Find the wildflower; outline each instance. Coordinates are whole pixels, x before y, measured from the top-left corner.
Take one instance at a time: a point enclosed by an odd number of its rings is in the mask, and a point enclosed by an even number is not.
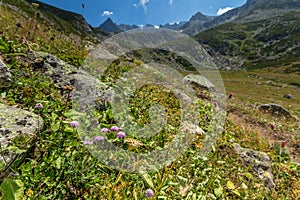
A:
[[[71,121],[69,125],[73,128],[77,128],[79,126],[79,122],[77,121]]]
[[[232,139],[230,139],[229,142],[232,143],[235,141]]]
[[[117,135],[117,137],[121,139],[125,137],[126,137],[126,133],[121,131],[122,132],[118,132]]]
[[[84,141],[83,144],[88,145],[92,145],[93,143],[93,141]]]
[[[286,145],[286,141],[282,141],[281,144],[281,148],[284,148]]]
[[[145,192],[145,196],[148,198],[150,198],[154,196],[154,193],[152,189],[147,189]]]
[[[231,92],[228,97],[228,99],[230,99],[234,96],[233,95]]]
[[[43,107],[44,106],[40,103],[37,103],[35,106],[36,109],[42,109]]]
[[[110,131],[106,128],[102,128],[101,131],[102,132],[106,133],[106,132]]]
[[[271,122],[270,121],[269,125],[271,129],[271,130],[275,130],[276,126],[275,123]]]
[[[94,141],[100,141],[104,140],[104,137],[102,136],[96,136],[95,138],[94,136]]]
[[[111,132],[117,132],[119,129],[119,127],[117,126],[112,126],[110,129]]]
[[[24,28],[24,26],[19,22],[15,24],[17,25],[16,26],[19,28]]]

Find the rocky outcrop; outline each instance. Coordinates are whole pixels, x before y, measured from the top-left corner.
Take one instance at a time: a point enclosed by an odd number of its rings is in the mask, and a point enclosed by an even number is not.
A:
[[[90,75],[87,71],[80,70],[73,66],[50,54],[45,53],[41,52],[37,52],[31,51],[29,55],[31,62],[32,67],[36,70],[39,70],[45,78],[51,78],[55,86],[56,87],[63,92],[67,86],[71,86],[75,88],[69,97],[80,102],[80,109],[84,109],[91,105],[96,107],[96,109],[103,109],[105,105],[113,99],[114,95],[113,89],[97,79],[97,77]],[[62,95],[70,95],[64,93]]]
[[[10,162],[13,158],[15,154],[15,149],[10,148],[13,140],[18,137],[22,135],[22,139],[29,143],[32,137],[33,138],[39,129],[40,130],[43,126],[43,122],[42,118],[35,114],[31,112],[16,108],[2,104],[0,104],[0,140],[2,153],[0,155],[0,162],[4,162],[5,165]]]
[[[31,51],[28,53],[31,64],[31,65],[34,69],[41,72],[43,76],[48,78],[49,77],[52,79],[55,86],[60,89],[66,86],[70,86],[70,85],[74,84],[74,80],[72,79],[72,75],[77,73],[77,68],[73,66],[66,63],[60,59],[50,54],[45,53],[43,52],[39,52]]]
[[[210,92],[215,91],[215,86],[206,78],[204,76],[192,74],[188,74],[190,75],[185,76],[182,81],[184,85],[185,84],[191,85],[193,90],[195,94],[198,98],[210,100]]]
[[[7,87],[12,83],[12,75],[10,71],[7,67],[3,62],[1,58],[0,59],[0,88]]]
[[[198,75],[190,74],[186,76],[185,76],[183,80],[184,83],[187,84],[191,84],[204,89],[209,89],[207,90],[213,91],[215,90],[215,86],[206,78],[204,76]]]
[[[236,143],[233,145],[236,152],[241,158],[247,166],[251,166],[252,169],[257,173],[259,177],[265,181],[265,185],[270,189],[271,189],[275,188],[275,184],[273,178],[271,166],[271,161],[269,157],[266,153],[252,150],[253,149],[243,148],[238,144]]]
[[[290,112],[282,106],[277,104],[269,103],[271,104],[263,104],[258,106],[258,109],[264,112],[269,113],[275,116],[282,116],[287,118],[291,118],[292,116]]]

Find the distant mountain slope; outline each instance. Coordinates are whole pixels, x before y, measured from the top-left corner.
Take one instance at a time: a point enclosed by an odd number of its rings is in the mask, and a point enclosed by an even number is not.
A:
[[[204,31],[195,36],[196,39],[207,48],[212,55],[216,58],[216,62],[220,61],[220,57],[236,61],[236,64],[249,69],[260,68],[274,66],[280,66],[284,65],[292,67],[296,63],[300,62],[300,10],[286,9],[286,13],[280,12],[280,15],[270,16],[264,15],[264,19],[259,19],[254,21],[244,20],[235,20],[232,22],[226,23]],[[261,11],[252,9],[250,13],[257,13]],[[225,65],[225,63],[219,62],[219,66]],[[275,5],[274,2],[269,5]],[[239,17],[243,16],[242,12]]]
[[[98,27],[95,29],[102,29],[102,30],[107,32],[109,33],[113,33],[117,32],[130,30],[132,29],[139,28],[139,26],[135,25],[119,24],[121,25],[116,24],[111,18],[107,18],[106,21],[105,21]],[[145,25],[148,26],[153,26],[151,25]]]
[[[216,16],[208,16],[201,13],[202,12],[197,12],[196,14],[192,16],[190,20],[185,24],[182,27],[183,32],[189,35],[193,35],[197,33],[198,33],[204,29],[204,24],[209,22],[216,18]]]
[[[183,26],[189,21],[181,21],[183,22],[169,23],[162,25],[160,25],[160,28],[165,28],[173,30],[175,30],[179,31],[183,29]]]
[[[239,21],[242,22],[249,21],[253,21],[267,18],[271,17],[292,11],[296,11],[300,9],[300,0],[248,0],[245,4],[240,7],[231,10],[219,16],[207,21],[202,21],[202,23],[197,23],[191,26],[184,28],[183,32],[190,35],[194,35],[202,31],[216,26],[221,24],[234,21],[235,22]]]

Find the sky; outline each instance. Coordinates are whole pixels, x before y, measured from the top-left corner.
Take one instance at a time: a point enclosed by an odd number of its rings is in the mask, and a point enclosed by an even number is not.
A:
[[[247,2],[244,0],[40,0],[40,1],[57,7],[66,10],[78,13],[83,15],[89,24],[95,27],[101,25],[109,16],[116,24],[129,24],[144,25],[148,24],[157,25],[169,23],[173,23],[190,20],[191,16],[198,12],[211,16],[217,16],[229,10],[240,6]],[[84,11],[82,8],[82,2],[84,5]]]

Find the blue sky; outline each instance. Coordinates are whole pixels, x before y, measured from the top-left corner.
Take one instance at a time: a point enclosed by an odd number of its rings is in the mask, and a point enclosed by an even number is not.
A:
[[[237,7],[243,5],[247,0],[41,0],[41,1],[60,8],[82,14],[82,9],[81,4],[84,3],[85,7],[83,15],[91,26],[98,26],[102,23],[109,17],[118,24],[124,23],[129,24],[144,25],[148,23],[154,25],[158,25],[167,23],[171,23],[188,20],[194,14],[199,11],[207,15],[215,16],[222,13],[222,11]]]

